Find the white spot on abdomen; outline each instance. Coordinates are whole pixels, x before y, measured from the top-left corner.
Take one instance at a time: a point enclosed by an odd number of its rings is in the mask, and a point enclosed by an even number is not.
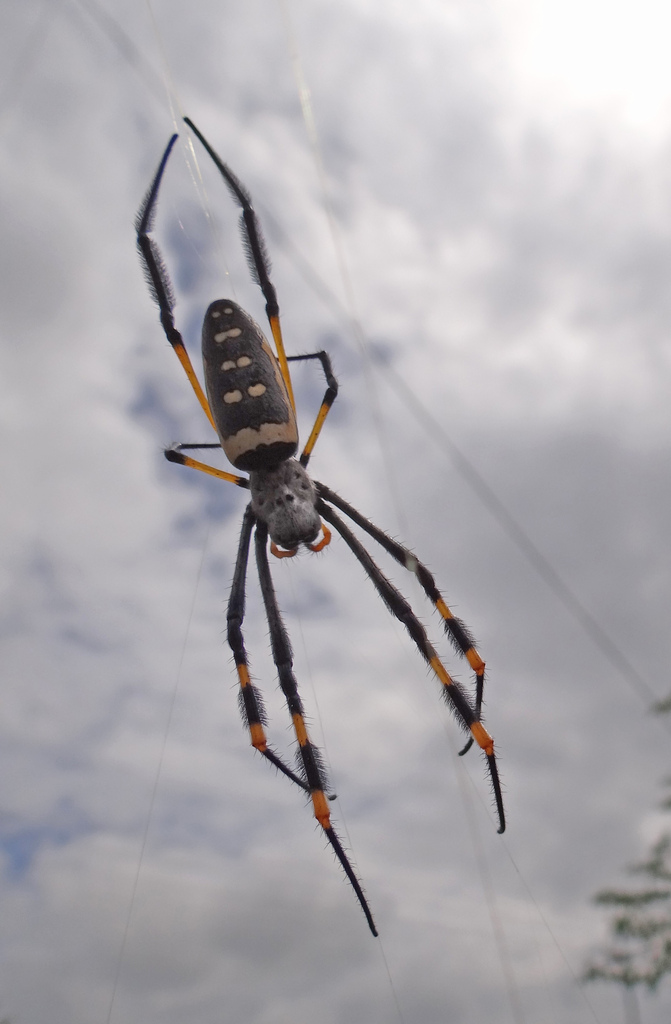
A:
[[[265,385],[261,383],[253,385],[248,388],[248,394],[252,397],[259,397],[265,393],[267,389]]]
[[[240,402],[242,399],[242,394],[240,390],[233,390],[228,392],[224,393],[223,399],[226,404],[232,404]]]
[[[226,331],[220,332],[214,335],[214,340],[219,343],[223,342],[228,338],[232,338],[239,337],[241,333],[241,328],[235,327]]]

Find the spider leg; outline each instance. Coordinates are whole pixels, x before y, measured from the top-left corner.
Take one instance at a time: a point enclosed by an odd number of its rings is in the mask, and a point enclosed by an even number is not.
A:
[[[325,350],[314,353],[286,357],[290,361],[301,361],[311,359],[320,359],[327,386],[320,408],[309,436],[299,460],[302,466],[306,467],[325,420],[338,394],[338,383],[333,373],[330,358]]]
[[[443,693],[454,710],[459,721],[467,729],[486,755],[499,819],[499,833],[505,832],[505,816],[501,789],[492,738],[479,720],[459,684],[451,678],[430,642],[424,628],[403,596],[381,571],[367,550],[324,499],[320,499],[316,506],[318,513],[336,529],[362,566],[390,611],[406,628],[416,646],[443,686]]]
[[[366,518],[347,502],[325,485],[315,481],[315,485],[321,497],[338,508],[382,546],[398,563],[415,575],[426,595],[441,615],[446,634],[457,652],[466,658],[476,677],[475,712],[476,719],[480,721],[482,708],[485,670],[485,663],[476,649],[475,641],[461,619],[454,615],[444,600],[437,587],[434,577],[425,565],[419,561],[409,549],[396,541]],[[473,742],[472,735],[459,754],[463,755],[469,750]]]
[[[217,468],[182,454],[182,448],[202,448],[209,447],[220,448],[219,443],[210,445],[177,445],[164,449],[164,456],[168,461],[192,468],[217,478],[244,488],[249,488],[249,480],[226,471]]]
[[[279,317],[279,306],[275,289],[270,279],[270,261],[264,237],[248,191],[231,170],[221,159],[194,124],[188,117],[184,117],[184,121],[200,141],[221,173],[234,199],[242,209],[241,224],[242,237],[251,273],[261,289],[266,301],[266,311],[275,343],[281,372],[284,379],[292,407],[295,414],[295,401],[281,329]]]
[[[372,934],[378,936],[372,915],[362,889],[340,841],[331,823],[326,793],[327,786],[325,770],[319,749],[310,741],[305,721],[304,711],[293,669],[293,655],[287,631],[282,619],[276,597],[267,554],[268,529],[265,524],[258,520],[255,535],[256,557],[260,584],[269,627],[273,660],[277,668],[280,685],[286,699],[298,743],[300,761],[306,784],[312,800],[314,815],[325,834],[355,892]]]
[[[278,769],[304,790],[308,791],[308,784],[293,771],[268,747],[264,728],[266,717],[261,695],[258,689],[250,680],[247,658],[242,632],[242,627],[245,611],[245,588],[251,535],[256,519],[250,504],[246,508],[243,519],[233,580],[227,614],[227,639],[234,656],[240,684],[240,704],[243,715],[249,728],[252,746],[257,750]]]
[[[137,243],[145,268],[146,279],[153,297],[159,307],[161,323],[167,339],[173,348],[188,378],[200,404],[214,429],[216,428],[207,399],[199,382],[179,331],[175,326],[173,312],[175,302],[171,284],[160,249],[154,239],[149,234],[152,229],[159,189],[167,162],[178,135],[174,134],[168,143],[153,181],[141,205],[136,219]]]

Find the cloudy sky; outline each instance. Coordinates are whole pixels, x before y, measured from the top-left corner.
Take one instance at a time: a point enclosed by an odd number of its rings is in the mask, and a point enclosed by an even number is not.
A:
[[[619,991],[577,984],[587,958],[607,933],[594,891],[618,883],[663,827],[658,785],[669,769],[669,732],[648,708],[671,690],[669,611],[671,467],[671,81],[668,9],[659,3],[539,0],[151,0],[7,0],[2,4],[0,114],[3,215],[0,404],[3,427],[2,614],[0,1013],[16,1024],[406,1023],[617,1024],[623,1017]],[[238,714],[235,675],[223,633],[244,493],[163,461],[163,445],[213,437],[162,332],[135,256],[133,218],[177,118],[189,114],[250,188],[268,237],[289,353],[329,348],[342,389],[311,464],[312,472],[416,551],[477,637],[488,666],[487,723],[496,740],[508,816],[507,834],[498,837],[484,764],[476,753],[457,759],[461,736],[410,641],[393,621],[343,544],[273,566],[315,738],[324,747],[338,799],[332,811],[365,886],[382,938],[376,942],[299,792],[252,753]],[[244,265],[231,199],[200,149],[195,160],[186,145],[175,148],[155,225],[176,289],[178,322],[197,359],[201,318],[210,300],[228,294],[263,321],[263,302]],[[267,630],[252,572],[245,629],[255,678],[268,696],[273,742],[291,757],[291,737],[268,650]],[[380,560],[411,599],[460,679],[471,679],[440,637],[439,622],[408,575]],[[303,428],[311,424],[323,386],[309,364],[294,374]],[[668,1022],[671,998],[665,988],[642,1004],[643,1024]],[[308,87],[316,141],[301,111],[299,81]]]

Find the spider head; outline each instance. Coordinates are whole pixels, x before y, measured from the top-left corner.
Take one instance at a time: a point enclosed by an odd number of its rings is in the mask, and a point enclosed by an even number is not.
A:
[[[267,526],[271,540],[284,549],[296,549],[300,543],[312,544],[319,534],[321,527],[320,518],[316,510],[317,493],[313,483],[306,471],[296,459],[290,459],[271,469],[250,472],[250,487],[253,511]]]

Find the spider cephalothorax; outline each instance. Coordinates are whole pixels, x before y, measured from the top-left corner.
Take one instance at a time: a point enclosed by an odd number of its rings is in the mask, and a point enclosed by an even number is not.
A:
[[[235,302],[223,298],[212,303],[205,314],[202,337],[206,395],[198,380],[173,317],[172,289],[159,251],[150,234],[161,179],[177,135],[171,138],[137,218],[137,239],[150,287],[159,307],[162,326],[181,363],[203,409],[220,440],[215,443],[175,445],[165,451],[166,458],[251,490],[251,500],[244,513],[227,615],[229,645],[233,652],[240,685],[240,702],[253,747],[310,796],[315,815],[351,883],[373,934],[377,933],[368,903],[341,843],[331,824],[326,776],[319,751],[310,740],[293,667],[291,646],[277,603],[268,558],[268,541],[275,557],[293,557],[301,545],[318,552],[330,542],[329,522],[354,554],[392,614],[404,625],[415,645],[441,684],[442,692],[461,726],[471,735],[462,753],[475,741],[485,753],[493,789],[501,833],[506,825],[493,741],[480,720],[485,666],[466,627],[449,609],[428,569],[404,546],[383,532],[332,490],[310,478],[305,469],[338,389],[326,351],[287,357],[279,323],[279,308],[261,231],[247,191],[187,117],[185,121],[206,148],[242,211],[241,225],[250,268],[263,293],[276,352],[251,317]],[[273,659],[292,720],[298,748],[298,771],[293,771],[267,743],[262,696],[250,677],[242,630],[244,616],[246,579],[252,532],[261,591],[269,627]],[[394,560],[414,574],[427,597],[440,614],[446,634],[456,651],[467,660],[476,676],[475,700],[450,676],[409,603],[385,575],[336,509],[383,547]],[[319,360],[328,385],[318,415],[298,461],[294,457],[299,445],[289,361]],[[222,448],[235,468],[250,473],[248,479],[184,455],[187,449]]]
[[[322,524],[316,508],[318,497],[314,484],[306,471],[296,459],[289,459],[272,469],[252,471],[249,477],[252,509],[258,518],[267,525],[271,540],[283,549],[295,550],[301,543],[313,547],[321,529]]]

